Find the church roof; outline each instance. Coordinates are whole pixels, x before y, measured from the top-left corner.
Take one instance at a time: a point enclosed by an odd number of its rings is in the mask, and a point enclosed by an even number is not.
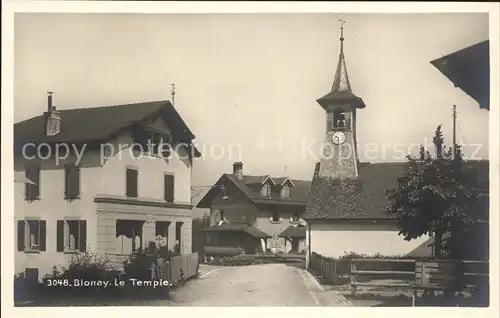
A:
[[[406,162],[397,162],[393,163],[360,163],[358,170],[359,177],[356,179],[326,179],[320,178],[315,174],[313,178],[309,199],[307,205],[306,211],[303,217],[306,221],[311,220],[352,220],[356,219],[363,220],[379,220],[388,219],[386,212],[388,201],[386,197],[386,190],[394,189],[397,185],[397,178],[401,176],[407,168]],[[484,186],[483,192],[488,193],[489,179],[489,161],[470,161],[469,165],[474,166],[478,174],[478,178]]]
[[[343,34],[343,25],[341,28],[340,47],[340,51],[335,76],[332,87],[331,92],[320,98],[316,101],[325,109],[327,109],[328,105],[343,103],[347,103],[351,105],[356,108],[365,108],[365,105],[362,99],[352,93],[351,87],[347,70],[346,65],[345,58],[343,50],[343,43],[344,39]]]

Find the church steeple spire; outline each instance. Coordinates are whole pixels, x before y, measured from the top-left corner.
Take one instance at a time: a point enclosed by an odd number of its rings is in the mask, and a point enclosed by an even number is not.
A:
[[[344,52],[344,25],[345,21],[339,19],[341,24],[340,47],[339,57],[336,70],[334,81],[332,87],[332,92],[336,92],[347,91],[351,92],[351,88],[349,80],[345,61]]]
[[[332,87],[330,92],[316,101],[326,110],[339,105],[350,105],[350,107],[359,108],[365,108],[365,104],[361,98],[353,94],[351,88],[346,66],[344,52],[344,25],[345,21],[339,19],[341,24],[340,33],[340,49],[338,63]]]

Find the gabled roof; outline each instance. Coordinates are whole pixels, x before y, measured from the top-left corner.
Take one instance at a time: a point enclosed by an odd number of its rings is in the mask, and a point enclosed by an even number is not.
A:
[[[295,185],[292,180],[288,177],[273,177],[274,182],[278,185],[282,186],[287,182],[289,182],[293,188]]]
[[[269,176],[260,176],[244,175],[242,180],[239,179],[231,174],[223,174],[215,184],[216,185],[226,184],[229,182],[233,184],[237,187],[255,204],[277,204],[299,206],[305,206],[309,193],[311,182],[302,180],[290,179],[294,186],[290,188],[290,197],[286,198],[282,198],[280,194],[273,191],[272,192],[270,197],[261,196],[260,187],[253,186],[251,185],[260,184]],[[199,208],[209,208],[212,200],[219,192],[218,187],[212,187],[199,202],[197,206]],[[281,185],[272,177],[270,177],[276,185],[277,188]]]
[[[278,235],[278,237],[282,237],[301,238],[305,238],[306,236],[306,227],[304,226],[290,226]]]
[[[44,123],[45,119],[44,115],[37,116],[20,122],[14,125],[14,144],[16,148],[20,147],[27,142],[31,142],[36,144],[43,143],[82,143],[107,141],[118,134],[124,129],[136,123],[158,115],[162,116],[173,133],[175,139],[183,142],[190,143],[195,137],[174,107],[169,101],[154,101],[140,103],[121,105],[87,108],[58,110],[61,117],[61,122],[60,133],[54,136],[47,136],[44,132]],[[195,155],[199,157],[200,153],[195,148]]]
[[[490,88],[490,74],[489,51],[489,41],[484,41],[468,47],[429,62],[452,82],[455,86],[461,89],[479,103],[480,108],[489,110]]]
[[[361,163],[358,169],[359,177],[356,179],[348,179],[344,180],[336,179],[326,179],[320,178],[315,174],[312,182],[309,200],[308,201],[306,211],[303,216],[306,221],[311,220],[326,220],[330,219],[345,220],[363,219],[376,220],[388,219],[386,212],[388,201],[386,197],[386,190],[397,188],[397,178],[401,176],[407,168],[406,162],[399,162],[397,163]],[[483,186],[483,191],[488,192],[489,176],[489,161],[470,161],[467,164],[476,168],[478,174],[478,178]]]

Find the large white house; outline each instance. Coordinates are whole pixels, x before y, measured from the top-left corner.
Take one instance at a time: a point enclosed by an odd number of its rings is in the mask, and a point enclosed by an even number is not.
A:
[[[48,93],[48,110],[43,115],[14,124],[15,175],[23,174],[36,184],[15,182],[15,271],[40,278],[55,266],[59,268],[66,266],[73,255],[90,249],[107,256],[112,260],[120,260],[140,248],[144,248],[153,242],[167,245],[171,249],[178,248],[181,253],[191,253],[192,207],[190,203],[191,173],[194,158],[201,155],[191,142],[195,137],[169,101],[148,102],[133,104],[79,109],[57,110],[52,105],[52,94]]]

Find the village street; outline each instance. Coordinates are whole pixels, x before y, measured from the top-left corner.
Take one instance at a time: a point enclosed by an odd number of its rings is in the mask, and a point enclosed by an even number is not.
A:
[[[321,287],[310,274],[300,269],[282,264],[266,264],[261,265],[229,267],[201,266],[200,271],[200,278],[189,282],[184,286],[171,293],[171,305],[182,306],[346,306],[350,305],[344,297],[334,291],[323,291]]]

